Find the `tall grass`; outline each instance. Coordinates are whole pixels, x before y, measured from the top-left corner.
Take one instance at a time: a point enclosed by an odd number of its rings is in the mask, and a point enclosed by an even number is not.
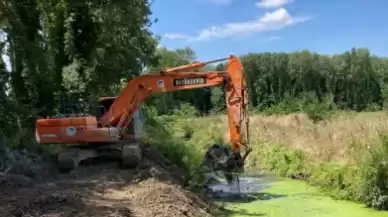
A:
[[[314,185],[318,186],[336,198],[364,202],[367,206],[379,209],[388,209],[388,115],[382,112],[367,112],[361,113],[337,112],[330,115],[327,119],[313,120],[309,114],[267,115],[254,115],[251,119],[251,142],[253,146],[253,150],[246,163],[247,170],[260,171],[270,171],[275,172],[282,176],[293,178],[303,179]],[[154,143],[163,149],[165,154],[177,164],[186,169],[188,173],[192,171],[199,165],[203,155],[209,145],[228,141],[228,130],[226,117],[222,115],[201,118],[185,113],[170,117],[158,117],[159,121],[168,132],[164,132],[158,128],[154,134],[163,134],[156,137]]]

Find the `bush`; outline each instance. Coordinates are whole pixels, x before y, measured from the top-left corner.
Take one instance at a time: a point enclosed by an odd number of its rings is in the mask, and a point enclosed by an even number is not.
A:
[[[360,188],[361,190],[360,173],[359,167],[355,166],[344,165],[340,165],[332,163],[320,163],[314,168],[312,168],[312,176],[308,180],[309,184],[320,187],[320,188],[328,193],[333,197],[337,199],[343,199],[357,201],[361,201]]]
[[[263,113],[268,115],[277,114],[284,114],[282,115],[289,114],[299,112],[301,111],[301,108],[300,99],[290,98],[291,97],[286,97],[285,99],[280,102],[268,107],[261,105],[258,106],[259,111],[263,112]]]
[[[332,111],[336,108],[331,95],[327,95],[322,101],[319,101],[315,93],[305,93],[297,97],[286,97],[281,101],[269,107],[265,107],[262,105],[258,106],[259,110],[266,114],[270,115],[275,114],[288,114],[302,112],[307,114],[307,115],[312,121],[317,122],[326,119],[330,118],[332,114]]]
[[[323,120],[328,119],[330,118],[332,113],[326,104],[320,103],[315,103],[306,105],[303,111],[307,114],[308,118],[312,120],[314,122],[322,121]]]
[[[179,108],[180,109],[175,109],[173,112],[174,115],[181,116],[190,117],[194,117],[199,115],[199,112],[196,107],[192,105],[189,103],[182,103]]]
[[[146,129],[147,135],[144,140],[144,142],[151,145],[155,148],[169,160],[173,164],[177,166],[185,172],[184,176],[188,177],[195,171],[202,162],[202,157],[194,147],[187,144],[187,137],[190,137],[194,130],[187,124],[183,125],[185,126],[182,130],[182,122],[178,118],[169,116],[153,116],[152,109],[145,109],[146,113],[147,120]],[[181,138],[174,136],[178,131],[182,131],[186,134]],[[196,182],[200,182],[202,177],[198,173],[198,176],[193,177]]]
[[[308,174],[307,168],[306,166],[308,162],[306,154],[299,150],[295,149],[291,149],[283,145],[279,144],[262,144],[259,149],[256,147],[254,154],[261,168],[266,171],[276,172],[278,175],[287,177],[292,178],[302,178]],[[256,161],[253,165],[257,165]]]
[[[361,194],[363,201],[367,206],[382,210],[382,209],[387,210],[388,208],[388,136],[385,135],[381,136],[381,140],[378,144],[374,145],[372,150],[363,157],[360,162],[361,168],[362,182],[363,182]]]

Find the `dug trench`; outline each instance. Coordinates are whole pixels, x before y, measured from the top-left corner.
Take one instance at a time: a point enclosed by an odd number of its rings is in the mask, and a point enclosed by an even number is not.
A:
[[[115,162],[95,162],[89,165],[82,165],[72,172],[64,174],[51,167],[44,169],[44,178],[37,180],[18,175],[9,174],[0,176],[0,216],[9,217],[14,216],[53,217],[72,216],[76,217],[87,216],[105,217],[109,216],[122,217],[158,216],[162,217],[187,216],[192,217],[223,216],[217,206],[207,198],[194,193],[183,187],[184,178],[181,170],[171,164],[156,151],[149,147],[143,147],[144,158],[138,168],[133,170],[124,170],[119,168]]]

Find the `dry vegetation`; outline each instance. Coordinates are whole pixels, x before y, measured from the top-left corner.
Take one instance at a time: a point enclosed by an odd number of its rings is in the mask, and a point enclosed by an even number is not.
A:
[[[267,144],[281,144],[292,148],[296,148],[308,153],[316,159],[323,161],[332,161],[342,163],[351,163],[359,152],[368,148],[372,144],[376,144],[380,139],[380,135],[388,132],[388,115],[383,112],[343,113],[337,114],[330,119],[315,123],[308,118],[305,114],[273,115],[268,116],[260,115],[254,115],[250,118],[251,134],[251,143],[255,146]],[[216,116],[197,119],[194,123],[194,128],[202,130],[201,134],[208,134],[208,136],[222,132],[226,132],[223,136],[224,141],[228,140],[227,119],[223,116]],[[218,137],[213,135],[213,139]],[[194,122],[189,121],[191,125]]]

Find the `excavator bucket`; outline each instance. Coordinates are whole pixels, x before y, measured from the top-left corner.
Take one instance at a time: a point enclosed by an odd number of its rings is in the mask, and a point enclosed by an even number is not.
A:
[[[241,155],[233,151],[230,146],[222,145],[218,144],[214,144],[206,151],[203,161],[203,166],[207,167],[210,171],[221,177],[226,179],[226,181],[230,183],[238,178],[238,174],[242,172],[239,164],[241,159]]]

